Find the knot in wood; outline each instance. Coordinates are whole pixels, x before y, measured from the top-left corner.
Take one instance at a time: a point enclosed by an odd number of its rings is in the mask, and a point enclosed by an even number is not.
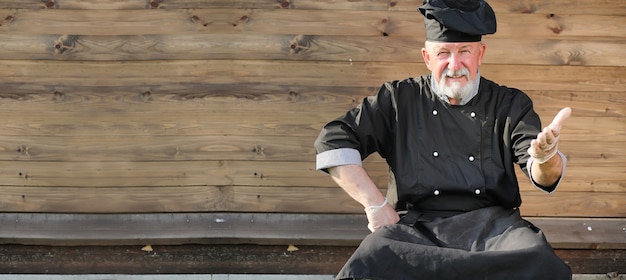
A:
[[[27,156],[29,155],[29,148],[23,145],[19,145],[21,146],[18,146],[17,151],[19,153],[22,155]]]
[[[250,19],[249,15],[242,15],[238,20],[237,22],[232,23],[233,28],[234,27],[236,27],[241,23],[245,23],[249,21]]]
[[[45,2],[45,7],[50,9],[55,8],[55,4],[56,6],[55,0],[50,0]]]
[[[390,35],[389,34],[388,31],[390,22],[389,18],[382,18],[379,22],[378,27],[380,31],[382,36],[386,37]]]
[[[264,147],[257,145],[256,144],[253,148],[252,152],[258,155],[263,155],[264,153]]]
[[[159,8],[160,4],[160,1],[154,0],[150,0],[150,7],[153,8]]]
[[[59,101],[65,99],[65,94],[62,92],[58,91],[54,91],[53,94],[53,100]]]
[[[545,16],[551,22],[548,26],[548,27],[552,32],[556,34],[560,34],[563,30],[563,29],[561,25],[558,21],[559,18],[555,14],[551,13]]]
[[[56,41],[55,39],[54,45],[55,53],[60,54],[62,54],[67,51],[75,48],[77,40],[78,40],[78,36],[74,35],[61,35]]]
[[[555,34],[559,34],[563,31],[562,27],[557,25],[558,26],[549,26],[549,29]]]
[[[149,91],[145,91],[141,93],[141,98],[144,99],[150,99],[151,97],[151,93],[152,95],[151,91],[147,90]]]
[[[300,94],[298,92],[291,90],[291,92],[290,90],[288,94],[289,96],[289,100],[292,101],[298,100],[300,98]]]
[[[290,47],[290,53],[295,54],[299,53],[301,50],[310,48],[312,40],[312,36],[306,35],[296,35],[290,42],[289,49]]]
[[[290,6],[290,2],[289,0],[285,0],[280,3],[281,8],[289,8]]]

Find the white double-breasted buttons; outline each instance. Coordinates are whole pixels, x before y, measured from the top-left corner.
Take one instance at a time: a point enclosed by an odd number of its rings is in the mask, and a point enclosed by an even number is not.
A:
[[[433,157],[438,157],[439,155],[440,154],[436,151],[435,151],[432,153]]]
[[[476,195],[480,195],[481,194],[481,190],[477,188],[477,190],[476,188],[474,192]]]
[[[435,108],[432,112],[433,115],[436,116],[438,115],[438,112]]]
[[[471,112],[470,115],[473,119],[474,118],[476,117],[476,113],[475,112]]]
[[[440,194],[440,191],[438,190],[436,190],[432,193],[436,196]]]
[[[471,155],[468,157],[469,162],[470,161],[471,162],[475,161],[475,157]]]

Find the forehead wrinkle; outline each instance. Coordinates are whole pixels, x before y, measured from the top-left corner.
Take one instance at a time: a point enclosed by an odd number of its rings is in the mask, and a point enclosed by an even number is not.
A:
[[[442,50],[449,50],[447,51],[454,49],[468,49],[468,48],[472,49],[482,43],[478,42],[474,42],[454,43],[448,43],[438,42],[426,41],[425,44],[426,49],[431,51]]]

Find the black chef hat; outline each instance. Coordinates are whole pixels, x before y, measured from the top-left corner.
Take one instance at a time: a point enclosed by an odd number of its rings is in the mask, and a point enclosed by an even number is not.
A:
[[[453,42],[473,42],[480,41],[482,35],[491,34],[496,33],[496,20],[494,11],[484,0],[424,0],[423,5],[417,9],[424,15],[426,36],[426,41]]]

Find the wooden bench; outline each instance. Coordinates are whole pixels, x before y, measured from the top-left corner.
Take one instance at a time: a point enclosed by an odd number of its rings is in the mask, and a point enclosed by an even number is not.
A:
[[[0,217],[0,271],[12,273],[164,273],[207,273],[332,274],[337,271],[368,232],[364,215],[348,214],[211,213],[123,214],[56,214],[2,213]],[[551,218],[529,217],[527,219],[542,229],[559,256],[565,260],[577,274],[626,273],[626,218]]]

